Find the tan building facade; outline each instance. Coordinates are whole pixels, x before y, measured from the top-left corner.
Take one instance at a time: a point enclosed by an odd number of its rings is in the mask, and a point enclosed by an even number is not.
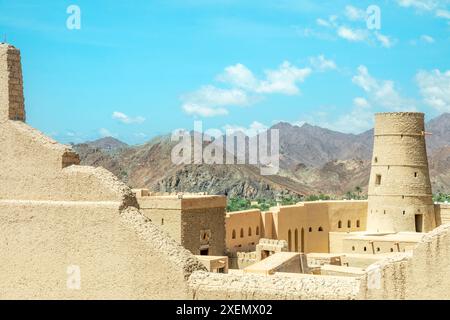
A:
[[[226,243],[228,252],[245,251],[254,251],[260,238],[284,240],[288,242],[288,251],[295,252],[329,252],[330,248],[329,232],[339,232],[344,233],[362,231],[366,230],[367,201],[352,200],[344,201],[325,201],[305,202],[289,206],[274,207],[264,213],[257,209],[227,213],[226,220]]]
[[[160,229],[166,232],[184,247],[196,255],[206,255],[221,256],[225,254],[225,220],[226,200],[226,196],[198,195],[189,194],[183,195],[153,195],[146,190],[140,189],[133,190],[136,195],[140,210],[148,218]]]

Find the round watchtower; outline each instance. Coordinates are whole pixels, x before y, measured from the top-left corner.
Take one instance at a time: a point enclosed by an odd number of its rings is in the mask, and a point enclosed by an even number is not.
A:
[[[372,163],[368,193],[368,212],[367,227],[368,231],[377,233],[406,231],[419,232],[428,232],[436,226],[435,218],[425,141],[424,114],[415,112],[397,112],[393,113],[379,113],[375,115],[374,143]]]

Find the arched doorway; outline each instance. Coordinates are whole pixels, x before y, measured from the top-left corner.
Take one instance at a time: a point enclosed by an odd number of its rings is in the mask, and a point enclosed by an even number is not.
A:
[[[295,241],[295,252],[298,252],[298,230],[296,227],[295,232],[295,237],[294,235]]]
[[[292,244],[291,234],[291,230],[289,228],[288,233],[288,251],[291,252]]]
[[[304,233],[304,228],[302,228],[301,231],[301,252],[305,252],[305,242],[304,235],[305,231]]]

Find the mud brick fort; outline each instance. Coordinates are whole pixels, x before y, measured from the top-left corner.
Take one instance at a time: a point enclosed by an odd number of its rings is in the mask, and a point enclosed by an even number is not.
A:
[[[424,117],[422,113],[381,113],[375,115],[374,147],[368,201],[332,201],[302,202],[295,205],[274,207],[267,211],[253,210],[226,213],[226,197],[201,194],[154,194],[145,189],[132,190],[103,168],[80,166],[77,154],[68,146],[57,143],[26,124],[20,51],[12,46],[3,42],[0,46],[0,255],[0,298],[45,299],[376,299],[450,299],[450,206],[433,202],[425,144]],[[68,283],[68,266],[77,266],[80,271],[80,286],[74,290]]]

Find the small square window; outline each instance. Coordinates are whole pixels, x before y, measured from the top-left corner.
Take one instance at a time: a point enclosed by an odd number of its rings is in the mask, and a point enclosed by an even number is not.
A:
[[[381,183],[381,175],[376,175],[375,185],[376,183],[376,185],[380,185]]]

